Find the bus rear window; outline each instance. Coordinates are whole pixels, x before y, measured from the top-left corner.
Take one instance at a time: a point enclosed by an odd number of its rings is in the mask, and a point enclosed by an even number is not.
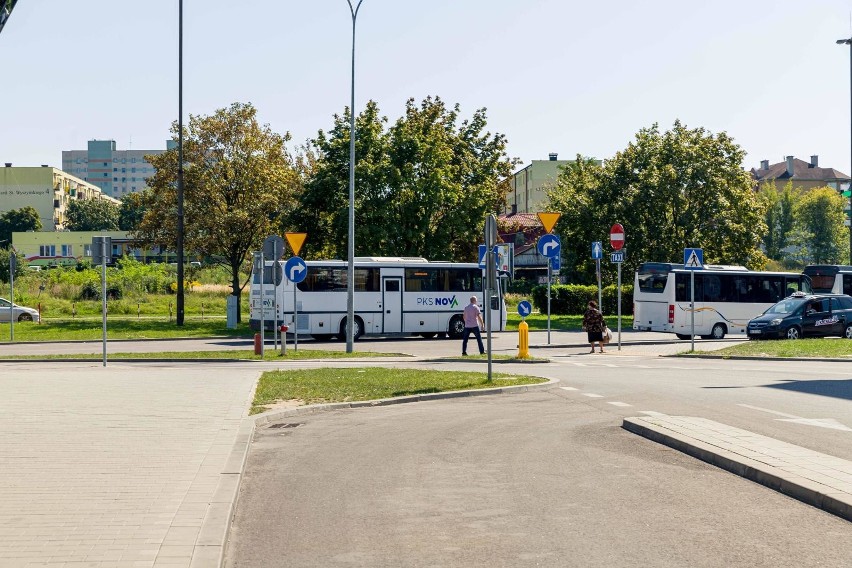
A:
[[[670,273],[667,269],[656,269],[648,267],[640,267],[638,274],[639,287],[641,292],[658,293],[663,293]]]
[[[835,275],[810,275],[812,289],[814,293],[831,293],[834,285]]]

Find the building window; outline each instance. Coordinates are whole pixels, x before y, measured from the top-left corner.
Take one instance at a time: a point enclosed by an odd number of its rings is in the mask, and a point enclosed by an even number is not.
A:
[[[73,256],[73,245],[68,244],[70,245],[61,245],[61,248],[62,256],[69,257]]]
[[[39,250],[39,256],[45,257],[50,256],[55,256],[55,245],[40,245]]]

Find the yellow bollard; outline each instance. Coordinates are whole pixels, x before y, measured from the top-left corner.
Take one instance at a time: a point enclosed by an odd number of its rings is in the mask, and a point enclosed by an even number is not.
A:
[[[522,359],[530,358],[529,351],[529,340],[528,325],[523,319],[518,328],[519,332],[519,350],[517,358]]]

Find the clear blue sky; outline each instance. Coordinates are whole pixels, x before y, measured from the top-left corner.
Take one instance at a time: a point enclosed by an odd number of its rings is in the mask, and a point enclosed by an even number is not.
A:
[[[850,49],[834,41],[851,35],[849,0],[719,0],[699,3],[676,0],[569,2],[562,0],[364,0],[358,17],[356,60],[356,111],[372,98],[392,121],[400,115],[406,99],[437,95],[449,103],[460,103],[464,117],[486,106],[490,130],[507,135],[509,155],[528,163],[557,151],[562,159],[580,154],[605,159],[624,148],[638,130],[655,122],[668,129],[677,117],[688,126],[727,132],[748,152],[744,167],[757,167],[762,158],[778,163],[786,155],[820,155],[820,165],[850,173]],[[177,0],[121,1],[20,0],[0,37],[0,163],[61,166],[61,150],[84,149],[88,139],[115,139],[120,149],[164,148],[170,124],[177,116]],[[331,126],[332,116],[350,103],[351,18],[346,0],[184,0],[184,113],[206,114],[237,101],[254,103],[261,119],[279,132],[290,131],[296,144]]]

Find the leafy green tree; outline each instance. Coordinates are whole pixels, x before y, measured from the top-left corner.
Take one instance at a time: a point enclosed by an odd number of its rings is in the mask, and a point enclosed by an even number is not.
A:
[[[8,211],[0,215],[0,248],[10,248],[12,244],[12,232],[40,231],[43,227],[37,210],[30,206],[26,206],[22,208]]]
[[[17,260],[15,274],[16,279],[24,274],[24,266],[27,264],[22,255],[18,255],[10,248],[0,248],[0,282],[8,283],[10,279],[10,255],[16,255]]]
[[[150,189],[146,189],[141,192],[135,192],[127,194],[122,200],[119,209],[118,224],[120,230],[127,231],[133,231],[138,227],[144,217],[146,200],[150,199]]]
[[[642,261],[681,262],[684,247],[703,247],[705,263],[744,264],[753,268],[763,268],[767,259],[758,247],[765,232],[764,211],[754,191],[751,178],[741,167],[744,151],[725,133],[712,134],[702,128],[689,129],[677,120],[671,130],[661,133],[657,125],[640,130],[628,147],[600,166],[579,155],[576,163],[565,168],[548,194],[547,209],[563,213],[555,230],[562,235],[564,267],[574,273],[577,281],[591,283],[594,277],[594,261],[590,260],[589,247],[592,241],[606,241],[612,224],[618,222],[625,227],[627,253],[624,268],[629,275]]]
[[[434,259],[475,260],[487,213],[502,209],[513,162],[505,154],[505,136],[486,132],[486,109],[478,109],[469,120],[460,120],[458,104],[449,109],[440,98],[428,97],[419,104],[412,99],[407,101],[405,114],[386,130],[387,119],[380,116],[377,104],[371,100],[356,120],[355,255],[420,256]],[[349,109],[342,115],[335,115],[333,128],[327,133],[321,131],[312,144],[316,152],[313,176],[306,180],[294,217],[289,220],[290,225],[310,233],[306,249],[310,255],[337,258],[347,258],[349,147]]]
[[[298,179],[292,158],[285,146],[290,136],[274,133],[269,126],[258,124],[255,108],[249,103],[233,103],[230,107],[217,110],[211,116],[191,116],[184,137],[184,205],[185,249],[218,261],[230,268],[232,293],[237,297],[248,282],[240,282],[240,270],[250,251],[260,249],[264,239],[278,227],[284,214],[290,209]],[[155,173],[147,182],[152,191],[146,194],[143,219],[132,235],[146,246],[160,245],[175,251],[177,239],[177,181],[178,149],[174,148],[162,154],[146,157],[155,168]],[[173,124],[173,135],[177,139],[177,125]]]
[[[797,201],[795,210],[796,224],[796,244],[807,251],[807,260],[817,264],[836,264],[845,263],[849,261],[848,238],[848,230],[845,226],[845,200],[832,188],[826,187],[808,191]]]
[[[759,196],[765,209],[764,219],[767,227],[767,232],[763,239],[763,243],[767,258],[780,261],[784,256],[784,249],[790,245],[790,238],[794,228],[794,207],[798,194],[793,188],[792,183],[788,180],[780,194],[773,183],[763,183],[759,191]]]
[[[71,200],[67,208],[65,228],[72,231],[107,231],[118,230],[119,206],[105,199],[92,199],[90,200]]]

